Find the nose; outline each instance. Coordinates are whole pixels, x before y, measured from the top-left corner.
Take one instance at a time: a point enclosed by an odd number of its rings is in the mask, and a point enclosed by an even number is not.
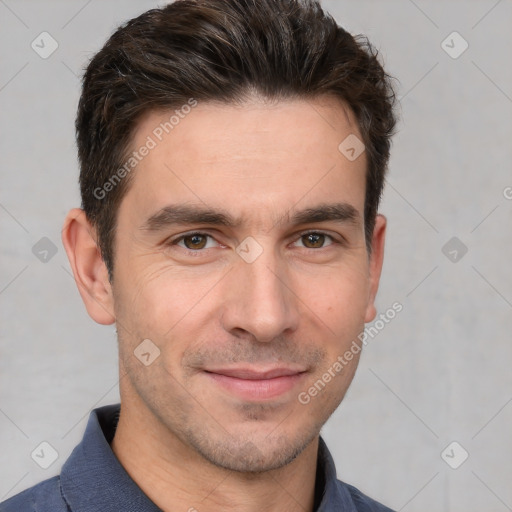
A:
[[[258,342],[269,342],[281,336],[291,333],[297,329],[300,317],[299,305],[300,301],[294,292],[289,272],[284,261],[280,261],[269,249],[264,251],[252,264],[242,260],[236,262],[235,267],[229,274],[229,278],[225,288],[224,310],[222,316],[223,327],[226,331],[239,336],[243,333],[250,333]]]

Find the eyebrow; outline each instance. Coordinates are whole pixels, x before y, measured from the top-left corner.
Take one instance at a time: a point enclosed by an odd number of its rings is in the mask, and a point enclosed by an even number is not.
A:
[[[139,229],[150,232],[157,232],[175,225],[189,225],[202,224],[235,228],[239,227],[243,222],[243,218],[236,218],[226,211],[221,209],[215,209],[183,204],[178,205],[168,205],[149,217]],[[291,216],[289,210],[280,221],[276,222],[274,226],[287,224],[296,225],[332,221],[348,224],[357,225],[361,222],[361,216],[358,210],[349,203],[341,202],[337,203],[325,203],[297,211]]]

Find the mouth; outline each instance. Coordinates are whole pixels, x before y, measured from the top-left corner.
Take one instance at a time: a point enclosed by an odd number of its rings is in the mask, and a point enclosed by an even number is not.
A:
[[[206,375],[212,382],[228,392],[248,401],[261,401],[270,400],[289,392],[303,380],[307,372],[304,368],[294,367],[286,367],[259,369],[245,367],[243,368],[232,368],[204,369]]]

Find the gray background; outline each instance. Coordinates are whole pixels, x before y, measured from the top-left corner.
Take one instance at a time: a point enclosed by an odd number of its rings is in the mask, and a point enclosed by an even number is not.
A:
[[[389,218],[385,265],[377,304],[382,313],[398,300],[404,308],[366,347],[355,380],[345,400],[322,431],[335,457],[339,477],[395,509],[407,511],[512,511],[512,343],[512,245],[511,238],[512,180],[512,1],[330,1],[322,3],[351,33],[365,33],[380,50],[389,72],[400,80],[401,120],[393,148],[390,172],[381,211]],[[96,325],[88,316],[77,291],[59,236],[67,209],[79,205],[73,125],[82,67],[118,24],[157,4],[151,1],[28,1],[0,0],[1,222],[0,329],[0,501],[56,473],[81,438],[91,408],[118,401],[115,328]],[[29,455],[44,440],[56,448],[60,458],[45,471]],[[43,60],[30,46],[42,31],[48,31],[60,46],[49,58]],[[457,59],[448,55],[441,43],[456,30],[470,45]],[[44,264],[32,253],[33,246],[44,236],[54,243],[58,252]],[[460,248],[441,249],[455,235],[468,250],[462,258]],[[444,45],[459,53],[461,41],[451,36]],[[453,440],[459,443],[446,457],[440,455]],[[464,449],[470,457],[455,470],[447,465],[460,463]]]

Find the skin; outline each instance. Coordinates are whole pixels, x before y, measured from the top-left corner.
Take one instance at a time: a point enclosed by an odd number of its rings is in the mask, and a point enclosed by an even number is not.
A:
[[[312,100],[289,100],[271,104],[255,97],[240,106],[200,103],[138,164],[118,213],[113,281],[109,283],[107,271],[96,246],[96,233],[80,209],[70,210],[63,231],[63,240],[82,298],[91,317],[100,324],[117,324],[122,415],[111,447],[128,473],[155,504],[163,510],[234,511],[244,512],[313,510],[319,430],[341,402],[355,374],[359,353],[306,406],[298,401],[299,393],[309,389],[347,349],[376,314],[374,303],[382,266],[386,221],[380,214],[377,218],[369,255],[364,238],[364,213],[366,154],[350,162],[337,147],[350,134],[360,135],[353,113],[337,99],[325,97]],[[298,365],[305,371],[291,390],[270,399],[244,399],[218,385],[204,369],[240,365],[257,368],[279,365]],[[141,229],[146,219],[168,204],[184,204],[221,209],[242,220],[238,227],[192,224],[167,226],[156,232]],[[325,221],[291,226],[286,217],[301,209],[339,201],[352,206],[358,214],[356,221]],[[170,113],[150,112],[139,122],[132,146],[137,149]],[[147,338],[160,350],[160,355],[147,367],[134,355],[135,348]],[[235,249],[250,235],[263,251],[252,263],[246,262]],[[174,243],[178,236],[196,231],[210,235]],[[307,229],[328,236],[311,239],[301,234]]]

